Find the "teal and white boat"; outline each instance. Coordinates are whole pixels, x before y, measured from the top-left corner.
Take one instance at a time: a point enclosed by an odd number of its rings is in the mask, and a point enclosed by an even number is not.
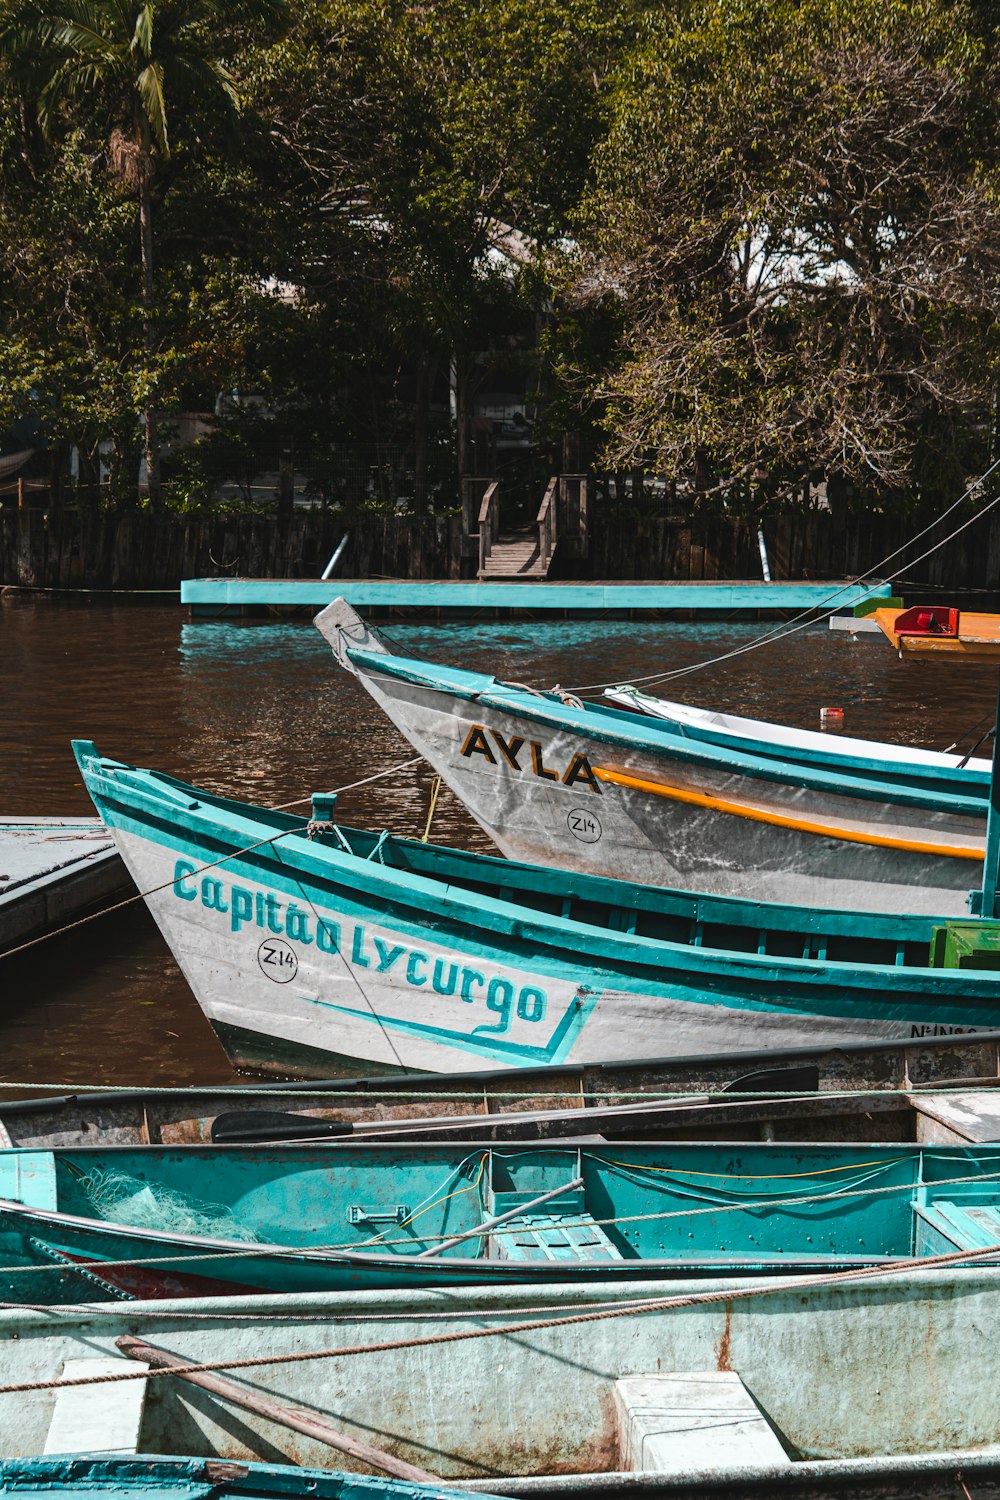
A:
[[[465,1492],[437,1483],[423,1484],[281,1464],[255,1462],[237,1463],[210,1458],[123,1456],[120,1452],[62,1453],[54,1446],[47,1449],[48,1457],[0,1458],[0,1495],[16,1495],[21,1500],[463,1500]],[[109,1399],[100,1412],[100,1389],[95,1386],[75,1392],[75,1414],[90,1424],[90,1436],[99,1444],[103,1417],[110,1435],[118,1438],[123,1408],[135,1407],[135,1427],[141,1422],[145,1392],[129,1392],[125,1401]],[[50,1432],[52,1443],[78,1442],[82,1433],[65,1415],[72,1392],[63,1391],[61,1416],[54,1417]],[[108,1411],[117,1406],[117,1423]],[[117,1387],[113,1395],[120,1397],[124,1387]]]
[[[548,693],[394,654],[343,600],[325,608],[315,621],[342,666],[351,671],[508,857],[653,884],[841,909],[965,914],[969,890],[982,880],[989,770],[837,747],[812,746],[806,755],[761,739],[730,735],[725,744],[682,734],[671,724],[557,691]]]
[[[219,798],[163,775],[100,758],[91,743],[76,743],[84,780],[134,879],[221,1042],[237,1064],[329,1074],[334,1059],[352,1058],[391,1068],[435,1071],[611,1061],[910,1037],[932,1030],[992,1029],[1000,1022],[1000,977],[988,968],[931,967],[931,956],[948,958],[955,948],[942,918],[833,912],[699,896],[519,864],[340,827],[330,820],[329,799],[315,799],[313,822]]]
[[[155,1370],[160,1349],[189,1365],[208,1365],[244,1394],[326,1423],[477,1492],[541,1497],[768,1497],[964,1500],[957,1473],[974,1500],[994,1496],[1000,1479],[1000,1341],[994,1335],[1000,1313],[1000,1268],[881,1273],[809,1284],[789,1278],[605,1285],[588,1293],[576,1285],[261,1297],[0,1311],[0,1451],[13,1457],[66,1446],[59,1418],[67,1380],[114,1373],[126,1378],[103,1389],[139,1408],[136,1443],[144,1455],[184,1452],[197,1461],[241,1465],[253,1460],[321,1467],[345,1462],[318,1439],[286,1428],[225,1396]],[[215,1500],[226,1474],[207,1472],[196,1500]],[[86,1426],[87,1445],[100,1446],[109,1416]],[[319,1486],[314,1500],[332,1500]]]
[[[772,755],[786,761],[823,767],[842,759],[866,761],[874,772],[881,773],[894,766],[964,771],[970,788],[981,788],[990,775],[991,761],[960,750],[941,752],[922,747],[862,739],[839,733],[832,734],[700,707],[657,697],[628,685],[606,689],[603,697],[632,713],[641,713],[667,725],[682,736],[730,749],[749,750],[756,755]]]
[[[834,1272],[944,1255],[1000,1258],[1000,1146],[631,1143],[492,1146],[469,1142],[448,1144],[76,1149],[0,1152],[0,1293],[5,1301],[56,1304],[88,1297],[162,1297],[256,1290],[288,1292],[567,1281],[600,1287],[625,1278]]]

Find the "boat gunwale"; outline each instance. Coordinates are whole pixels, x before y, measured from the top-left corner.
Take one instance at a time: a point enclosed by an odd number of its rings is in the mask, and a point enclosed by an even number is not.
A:
[[[358,879],[368,900],[379,899],[378,886],[395,889],[397,902],[421,913],[421,917],[400,917],[393,909],[392,920],[416,937],[428,931],[428,899],[443,923],[464,928],[471,926],[470,905],[479,918],[493,917],[492,931],[524,948],[538,945],[548,954],[543,963],[559,967],[573,934],[587,935],[590,965],[615,965],[611,979],[627,973],[629,983],[661,993],[666,984],[648,972],[666,954],[684,971],[716,972],[722,959],[728,979],[762,984],[784,982],[793,987],[865,989],[876,975],[882,988],[906,994],[918,979],[928,995],[923,1004],[952,1000],[957,989],[970,1003],[995,1003],[997,982],[990,972],[915,965],[782,956],[677,942],[598,926],[474,892],[456,894],[450,884],[324,845],[332,861],[317,860],[314,845],[302,831],[291,830],[282,842],[288,861],[275,857],[271,883],[280,883],[282,869],[292,868],[325,885],[334,880],[338,867]],[[133,786],[130,805],[141,812],[143,803],[151,803],[155,822],[160,825],[164,804],[173,816],[161,827],[168,840],[156,840],[162,847],[173,848],[184,839],[177,829],[177,813],[194,825],[202,808],[181,808],[171,801],[157,804],[155,795]],[[231,873],[254,858],[268,870],[265,848],[233,853],[223,861]],[[147,779],[160,774],[117,765],[116,769]],[[767,1004],[748,996],[739,998],[741,1010]],[[232,823],[245,822],[248,832],[255,832],[252,817],[231,815]],[[219,833],[201,839],[202,844],[223,844]],[[90,767],[87,773],[97,782],[105,776]],[[707,994],[705,1003],[732,1004]],[[348,894],[348,902],[357,903],[356,884]],[[141,825],[141,836],[152,837],[148,825]],[[579,950],[574,950],[574,963],[579,964]]]
[[[472,679],[465,685],[437,675],[435,664],[345,645],[344,652],[354,666],[452,697],[479,703],[512,716],[538,720],[546,725],[638,753],[662,754],[670,758],[773,783],[798,786],[836,796],[854,796],[861,800],[878,801],[985,820],[986,797],[971,798],[940,787],[921,788],[844,774],[851,768],[847,760],[827,771],[742,753],[737,756],[705,741],[694,741],[658,728],[653,717],[588,702],[584,711],[602,719],[600,727],[573,718],[571,706],[542,694],[535,695],[483,675],[481,687],[474,686],[478,674],[462,673]],[[624,719],[634,719],[646,730],[641,739],[615,731]]]

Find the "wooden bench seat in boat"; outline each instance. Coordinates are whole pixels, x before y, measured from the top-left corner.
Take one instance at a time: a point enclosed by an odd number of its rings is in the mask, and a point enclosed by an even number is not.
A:
[[[504,1232],[491,1237],[490,1258],[501,1260],[533,1260],[566,1261],[621,1260],[625,1257],[601,1227],[587,1215],[577,1212],[569,1214],[531,1214],[512,1219],[504,1227]]]
[[[43,1450],[46,1455],[92,1452],[107,1454],[137,1454],[147,1386],[144,1377],[114,1383],[56,1387],[54,1407]],[[148,1364],[115,1358],[90,1357],[66,1359],[59,1380],[66,1382],[78,1379],[120,1373],[126,1368],[142,1373],[148,1371]]]
[[[790,1459],[769,1422],[738,1374],[714,1370],[623,1377],[613,1383],[618,1424],[620,1470],[678,1476],[743,1468],[757,1470],[790,1466]]]

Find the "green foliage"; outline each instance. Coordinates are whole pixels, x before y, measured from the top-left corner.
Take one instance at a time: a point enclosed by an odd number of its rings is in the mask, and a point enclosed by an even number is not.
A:
[[[490,368],[512,368],[536,395],[538,447],[557,458],[564,430],[582,431],[607,464],[651,467],[711,498],[756,509],[785,503],[810,474],[861,504],[903,505],[952,493],[994,442],[999,273],[997,28],[985,0],[533,0],[237,0],[0,0],[0,424],[36,415],[54,444],[78,447],[95,472],[99,445],[111,443],[112,494],[134,502],[141,447],[160,446],[145,414],[212,413],[224,393],[238,393],[214,435],[183,456],[167,441],[164,499],[183,507],[241,503],[260,425],[307,456],[314,488],[331,502],[374,503],[390,488],[420,509],[455,505],[459,475],[473,465],[473,397]],[[369,455],[347,472],[337,452]]]
[[[695,474],[702,488],[749,495],[757,509],[815,472],[852,484],[871,501],[952,489],[984,459],[984,425],[996,376],[993,331],[998,304],[997,41],[978,32],[970,8],[931,0],[712,0],[654,14],[615,78],[612,124],[597,153],[595,182],[580,216],[584,258],[572,268],[574,310],[612,307],[620,320],[621,339],[601,369],[577,369],[599,404],[612,462],[652,461],[670,474]]]

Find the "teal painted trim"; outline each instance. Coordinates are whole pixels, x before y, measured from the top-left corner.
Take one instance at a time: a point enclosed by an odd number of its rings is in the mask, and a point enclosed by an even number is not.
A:
[[[559,1064],[565,1060],[582,1031],[600,996],[599,991],[580,986],[584,993],[578,993],[546,1044],[534,1047],[515,1044],[498,1037],[486,1042],[481,1033],[457,1031],[380,1014],[373,1009],[362,1010],[321,1000],[304,994],[297,996],[300,1000],[411,1036],[417,1036],[493,1060],[505,1060],[510,1064],[534,1065]]]
[[[669,759],[691,763],[774,783],[805,787],[831,794],[980,818],[985,816],[985,801],[981,796],[957,794],[945,788],[916,787],[909,771],[901,770],[893,782],[850,775],[851,759],[843,758],[827,770],[741,753],[705,742],[688,740],[660,727],[647,716],[629,714],[594,704],[576,708],[550,695],[530,694],[483,674],[443,668],[413,659],[346,647],[351,664],[372,676],[382,675],[540,723],[609,746],[651,752]]]
[[[681,740],[696,743],[706,743],[725,750],[728,756],[747,753],[787,765],[815,765],[822,769],[848,768],[879,780],[885,773],[886,763],[884,758],[853,753],[849,755],[832,753],[821,745],[792,751],[778,743],[745,734],[737,734],[715,725],[663,720],[663,725]],[[901,763],[899,768],[913,787],[923,786],[936,792],[956,790],[962,795],[981,795],[984,811],[990,782],[989,772],[956,764],[933,766]],[[653,716],[640,714],[632,716],[637,728]],[[593,704],[594,709],[602,708],[602,704]]]
[[[834,581],[824,584],[788,583],[622,584],[515,584],[435,581],[309,580],[244,579],[188,579],[181,582],[181,604],[217,606],[304,606],[322,608],[340,596],[357,608],[380,607],[578,611],[653,610],[673,611],[806,610],[813,608],[849,609],[869,598],[891,596],[892,586],[884,582],[867,586]]]
[[[994,728],[994,740],[989,793],[989,804],[985,858],[980,888],[970,894],[970,910],[976,915],[994,919],[998,914],[998,885],[1000,881],[1000,717],[996,717]],[[1000,675],[998,675],[996,715],[1000,716]]]
[[[797,959],[705,948],[622,933],[569,920],[453,887],[323,847],[322,857],[301,834],[282,841],[285,868],[303,868],[313,903],[328,909],[330,882],[338,883],[337,898],[342,914],[379,922],[389,905],[394,928],[418,939],[431,928],[437,942],[455,942],[464,951],[598,988],[615,988],[666,999],[693,999],[734,1009],[858,1018],[872,1015],[872,993],[878,993],[877,1012],[883,1019],[994,1026],[997,1012],[996,976],[918,967]],[[239,847],[256,841],[264,830],[249,817],[217,817],[214,836],[198,835],[196,789],[188,789],[194,805],[182,810],[175,796],[164,803],[141,789],[155,779],[151,773],[120,768],[135,784],[126,793],[128,808],[121,812],[122,786],[81,757],[81,770],[106,821],[205,863],[218,858],[231,839]],[[249,877],[305,899],[303,886],[265,864],[260,850],[243,858]],[[241,858],[236,855],[224,868],[241,869]],[[143,803],[154,815],[140,822]],[[707,992],[694,993],[703,975]],[[622,901],[627,905],[628,886],[622,883]],[[401,900],[411,910],[399,913]],[[682,978],[671,981],[670,968]]]

